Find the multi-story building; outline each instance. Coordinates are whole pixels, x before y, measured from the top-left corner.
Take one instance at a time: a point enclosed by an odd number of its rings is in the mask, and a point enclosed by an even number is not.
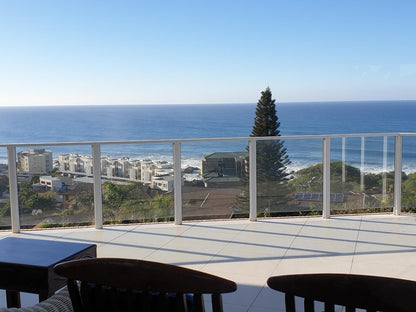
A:
[[[129,178],[130,171],[129,170],[134,164],[134,162],[129,160],[128,158],[123,158],[121,159],[113,160],[106,163],[106,170],[104,173],[109,177],[116,177]]]
[[[101,175],[105,178],[115,178],[124,180],[139,181],[152,187],[165,191],[173,191],[173,164],[166,162],[155,162],[151,160],[132,160],[126,157],[119,159],[112,159],[109,157],[101,157]],[[87,156],[76,154],[71,154],[69,155],[63,155],[59,156],[59,167],[61,172],[73,175],[93,176],[93,161],[91,156]]]
[[[51,172],[53,169],[53,160],[52,151],[41,148],[37,148],[33,149],[29,149],[29,151],[23,151],[18,153],[18,171],[27,173],[32,174],[42,174]]]
[[[139,181],[141,177],[141,165],[139,164],[135,164],[131,166],[129,170],[129,179],[135,181]]]
[[[141,182],[150,184],[151,182],[151,178],[153,174],[152,166],[154,165],[153,161],[149,160],[145,160],[140,163],[141,167],[141,178],[140,180]]]
[[[91,156],[82,155],[76,154],[67,154],[65,155],[61,155],[58,157],[59,163],[59,168],[61,172],[65,172],[74,174],[78,173],[82,173],[88,175],[93,175],[93,161]]]

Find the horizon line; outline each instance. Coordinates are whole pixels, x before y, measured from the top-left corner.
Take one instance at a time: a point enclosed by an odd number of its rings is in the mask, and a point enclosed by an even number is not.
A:
[[[155,103],[149,104],[141,103],[143,104],[128,103],[110,104],[106,103],[102,104],[30,104],[8,105],[0,104],[0,108],[5,107],[9,108],[30,107],[72,107],[76,106],[80,107],[93,106],[171,106],[169,105],[175,106],[182,105],[180,106],[195,105],[255,105],[257,102],[226,102],[222,103],[216,102],[218,103]],[[311,101],[280,101],[276,100],[276,105],[283,104],[310,104],[319,103],[323,104],[338,103],[360,103],[367,102],[365,103],[376,102],[416,102],[416,99],[411,100],[407,99],[403,100],[398,99],[394,100],[331,100],[319,101],[315,100]]]

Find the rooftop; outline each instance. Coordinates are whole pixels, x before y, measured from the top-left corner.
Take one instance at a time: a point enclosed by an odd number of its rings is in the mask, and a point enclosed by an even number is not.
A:
[[[92,243],[96,243],[98,247],[98,257],[117,257],[142,259],[167,263],[188,267],[224,277],[233,280],[239,285],[235,293],[223,295],[224,310],[230,312],[245,311],[256,312],[283,311],[283,296],[267,287],[266,281],[269,276],[296,273],[331,272],[377,275],[416,280],[416,216],[403,214],[399,216],[384,214],[368,214],[364,215],[343,216],[326,219],[319,217],[277,218],[263,219],[253,222],[246,220],[191,222],[175,225],[170,223],[112,226],[96,229],[87,227],[79,228],[40,230],[23,231],[17,235],[7,232],[0,232],[0,239],[9,236],[27,238]],[[24,306],[35,304],[37,296],[25,294],[22,298]],[[3,290],[0,294],[0,305],[4,305],[5,294]]]

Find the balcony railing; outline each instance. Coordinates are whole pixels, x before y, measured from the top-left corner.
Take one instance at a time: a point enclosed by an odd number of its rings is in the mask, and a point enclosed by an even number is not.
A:
[[[263,196],[262,192],[268,185],[259,183],[258,157],[257,153],[259,142],[270,141],[283,141],[288,150],[289,158],[293,160],[302,158],[309,160],[309,164],[322,165],[322,176],[318,176],[318,191],[313,192],[311,187],[297,194],[297,204],[303,200],[315,200],[320,214],[325,218],[329,218],[331,214],[331,206],[336,200],[336,192],[331,191],[331,184],[334,189],[334,181],[331,182],[331,163],[338,162],[341,166],[341,172],[340,183],[346,183],[346,174],[349,163],[359,167],[360,177],[360,192],[357,192],[363,208],[368,197],[380,198],[379,202],[385,202],[387,194],[387,173],[393,173],[394,184],[388,189],[392,191],[391,198],[393,199],[391,209],[394,215],[400,215],[402,204],[403,138],[410,138],[405,153],[411,161],[413,151],[416,145],[411,141],[416,134],[412,133],[388,133],[382,134],[324,135],[234,138],[190,139],[174,140],[135,141],[88,142],[0,144],[0,154],[2,149],[7,149],[7,159],[9,183],[10,205],[10,225],[13,232],[18,233],[21,228],[21,217],[19,209],[19,189],[17,161],[17,149],[40,147],[69,148],[81,147],[83,149],[91,147],[93,190],[93,205],[94,209],[93,222],[98,230],[107,222],[103,219],[102,158],[102,149],[112,145],[145,147],[163,144],[172,146],[173,180],[173,202],[174,212],[173,219],[176,224],[181,224],[184,220],[183,210],[184,202],[182,197],[183,181],[182,160],[185,154],[196,144],[221,144],[227,146],[237,142],[240,147],[245,146],[239,152],[247,152],[247,157],[243,161],[248,178],[246,184],[248,192],[241,186],[241,191],[248,200],[247,216],[252,221],[256,221],[259,214],[268,215],[273,215],[273,211],[268,210],[271,204],[270,200],[259,209],[259,198]],[[383,175],[382,190],[378,195],[366,195],[364,186],[366,177],[366,153],[378,153],[380,171]],[[301,156],[293,154],[294,150],[303,152]],[[354,161],[348,158],[348,152],[354,155]],[[291,174],[296,180],[297,174],[294,170]],[[188,146],[187,151],[183,152],[183,146]],[[347,142],[353,142],[350,149]],[[394,150],[388,147],[394,144]],[[372,145],[371,150],[365,147]]]

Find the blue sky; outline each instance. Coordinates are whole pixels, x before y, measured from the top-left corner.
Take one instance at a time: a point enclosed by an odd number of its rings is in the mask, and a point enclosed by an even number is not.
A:
[[[179,1],[122,1],[0,0],[0,105],[150,104],[203,103],[255,103],[264,89],[269,86],[278,102],[376,100],[416,100],[416,1],[393,0],[305,1],[256,0],[250,1]]]

